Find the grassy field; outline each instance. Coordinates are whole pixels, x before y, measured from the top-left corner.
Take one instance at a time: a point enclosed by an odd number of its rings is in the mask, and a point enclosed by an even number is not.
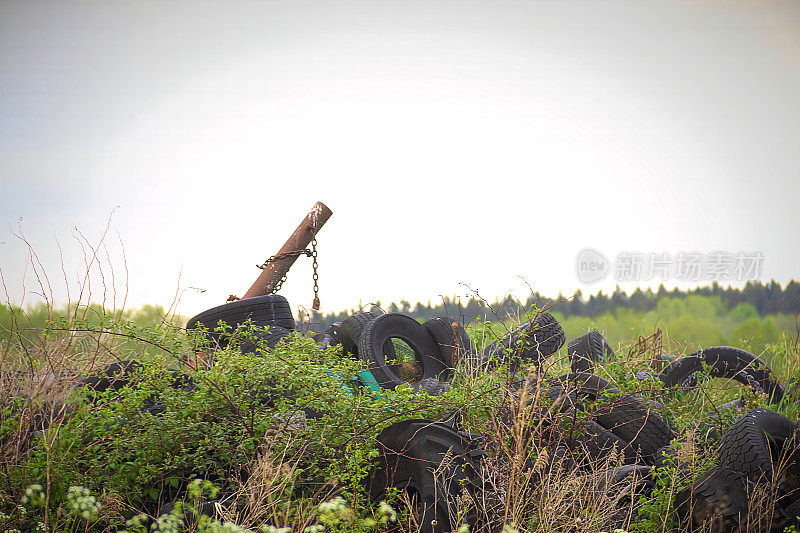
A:
[[[594,319],[557,316],[570,339],[595,328],[605,335],[616,354],[595,369],[624,392],[661,404],[658,411],[676,434],[677,460],[650,474],[656,487],[645,498],[621,496],[608,482],[622,456],[612,453],[590,463],[564,456],[564,425],[592,417],[591,409],[574,413],[569,421],[553,414],[547,379],[569,371],[566,347],[550,358],[537,374],[524,367],[513,384],[507,368],[489,369],[465,363],[458,367],[450,391],[435,397],[403,387],[376,393],[350,387],[342,376],[353,376],[362,369],[361,362],[343,358],[338,350],[320,350],[310,339],[297,336],[259,354],[241,354],[237,341],[256,341],[253,332],[240,332],[230,347],[214,352],[214,366],[189,366],[186,355],[209,349],[202,336],[180,329],[184,321],[154,306],[117,315],[95,308],[51,310],[45,307],[1,310],[0,428],[0,527],[8,531],[145,531],[166,503],[181,501],[186,507],[151,525],[159,531],[380,531],[415,530],[414,505],[403,492],[386,495],[385,502],[370,500],[366,487],[377,453],[376,438],[383,429],[406,419],[455,420],[458,427],[478,436],[485,452],[481,493],[461,494],[459,517],[477,511],[489,531],[673,531],[675,494],[712,465],[718,438],[743,411],[766,405],[765,398],[731,380],[710,380],[691,392],[666,391],[656,379],[636,379],[636,372],[650,372],[662,353],[680,356],[713,345],[742,347],[762,357],[784,384],[799,373],[800,358],[795,317],[782,315],[760,316],[745,304],[728,311],[711,297],[662,300],[652,312],[638,313],[623,309]],[[79,376],[120,360],[143,360],[126,387],[101,393],[76,392],[73,385]],[[467,329],[477,349],[504,335],[515,321],[472,322]],[[191,511],[211,499],[218,502],[215,519],[196,519]],[[752,532],[762,528],[767,507],[752,504]],[[798,406],[788,401],[771,407],[797,421]],[[739,411],[719,409],[721,405],[741,396],[746,406]],[[305,408],[318,414],[297,425],[288,423]],[[195,382],[196,391],[177,384],[176,371]],[[451,530],[466,531],[464,523],[453,523]]]

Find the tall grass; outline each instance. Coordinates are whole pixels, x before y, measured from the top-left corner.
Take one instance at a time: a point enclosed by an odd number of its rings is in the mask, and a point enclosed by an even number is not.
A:
[[[414,418],[453,421],[459,429],[474,434],[485,451],[477,491],[461,491],[459,506],[477,510],[485,531],[593,532],[618,528],[651,533],[672,531],[676,525],[675,496],[713,464],[718,436],[745,410],[766,404],[764,398],[730,380],[710,380],[691,392],[665,391],[653,376],[660,370],[662,353],[682,355],[700,347],[727,344],[748,348],[762,356],[783,382],[800,375],[800,347],[797,337],[779,328],[780,318],[753,317],[743,309],[731,320],[708,300],[666,301],[644,315],[624,311],[596,320],[571,318],[561,321],[570,339],[595,327],[610,340],[616,354],[594,370],[626,394],[634,394],[671,423],[678,436],[674,461],[653,472],[619,476],[623,458],[617,449],[594,458],[587,447],[584,423],[591,413],[565,402],[569,392],[554,397],[551,378],[570,372],[565,348],[538,367],[528,367],[514,376],[505,368],[490,370],[475,357],[463,357],[451,390],[435,398],[403,387],[377,395],[354,394],[331,377],[354,375],[363,365],[342,359],[340,352],[319,350],[309,339],[296,337],[261,356],[242,354],[235,344],[215,354],[213,367],[190,368],[187,356],[204,347],[200,335],[189,335],[180,328],[181,319],[168,309],[148,307],[141,310],[111,309],[89,303],[93,276],[86,275],[77,291],[82,297],[59,308],[51,301],[24,308],[8,304],[0,316],[0,528],[34,528],[40,520],[45,531],[117,530],[142,513],[155,519],[165,503],[186,498],[196,476],[210,477],[222,490],[212,512],[217,520],[253,530],[326,528],[332,531],[414,531],[416,506],[402,490],[388,504],[369,501],[363,486],[377,451],[376,437],[380,430],[398,421]],[[130,358],[146,362],[136,384],[89,399],[74,387],[78,378]],[[509,321],[508,316],[468,325],[478,352],[540,310],[532,309]],[[84,518],[71,512],[70,486],[88,486],[96,498],[98,515]],[[762,528],[772,485],[754,497],[745,530]],[[182,371],[199,385],[194,394],[172,388],[170,371]],[[295,426],[292,422],[303,408],[317,410],[323,417]],[[184,522],[184,530],[212,530],[196,516]],[[796,420],[799,405],[788,400],[776,408]],[[164,411],[143,414],[141,404],[155,397]],[[721,409],[722,404],[743,395],[743,409]],[[40,485],[42,501],[26,499],[26,489]],[[257,396],[262,390],[280,394],[277,401],[261,402]],[[45,288],[47,278],[37,264],[37,277]],[[440,479],[449,466],[442,463],[434,476]],[[347,504],[330,504],[338,496]]]

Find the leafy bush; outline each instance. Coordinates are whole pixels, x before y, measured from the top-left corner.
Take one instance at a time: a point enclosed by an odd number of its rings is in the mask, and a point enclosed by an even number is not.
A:
[[[569,467],[578,458],[563,454],[563,428],[578,428],[593,407],[557,414],[544,377],[568,372],[565,349],[546,362],[544,369],[525,368],[513,376],[505,366],[490,372],[466,363],[458,369],[451,390],[435,398],[403,386],[375,393],[352,380],[364,367],[361,362],[343,358],[339,349],[324,350],[296,333],[270,350],[260,342],[262,330],[250,324],[233,333],[221,325],[218,331],[231,336],[224,350],[210,346],[203,331],[187,332],[155,313],[145,320],[99,312],[81,317],[66,309],[21,335],[4,337],[0,359],[0,527],[64,531],[118,529],[145,531],[154,523],[158,530],[238,531],[369,531],[408,527],[413,520],[401,492],[390,496],[385,503],[369,501],[364,486],[377,451],[376,436],[390,424],[409,419],[449,420],[480,437],[485,452],[480,511],[493,530],[578,531],[624,528],[639,532],[670,531],[674,496],[686,482],[707,469],[717,436],[735,419],[736,412],[717,409],[720,405],[743,394],[748,409],[764,404],[764,399],[737,384],[706,381],[691,393],[664,391],[651,366],[658,347],[645,344],[645,351],[620,349],[596,370],[624,393],[664,404],[663,415],[682,434],[680,460],[658,470],[655,492],[619,511],[604,486],[605,475],[619,464],[615,455],[589,469]],[[125,375],[125,385],[100,392],[74,386],[81,378],[114,362],[132,359],[142,362]],[[797,373],[798,347],[786,334],[772,344],[766,356],[783,378]],[[513,325],[495,322],[470,324],[470,333],[479,349],[506,334]],[[210,498],[219,504],[214,519],[200,514]],[[34,318],[19,316],[16,323],[39,323],[43,310],[36,310]],[[780,409],[796,417],[797,405],[787,401]],[[260,345],[256,353],[242,353],[242,343]],[[155,523],[166,503],[179,502]],[[672,302],[662,308],[665,313],[680,314]],[[750,311],[736,308],[743,321],[752,319]],[[680,305],[707,305],[689,300]],[[206,354],[190,364],[195,353]]]

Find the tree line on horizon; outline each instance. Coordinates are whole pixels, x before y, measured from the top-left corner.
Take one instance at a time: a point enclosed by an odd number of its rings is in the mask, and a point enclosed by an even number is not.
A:
[[[451,316],[468,321],[479,318],[493,320],[517,315],[533,308],[555,310],[565,317],[594,317],[615,312],[619,307],[645,313],[655,309],[659,300],[666,298],[682,299],[692,295],[718,297],[729,310],[741,304],[751,304],[760,315],[781,314],[794,315],[800,313],[800,282],[792,280],[783,287],[774,280],[768,282],[748,281],[743,288],[723,287],[715,282],[708,286],[685,290],[677,289],[667,290],[662,283],[657,290],[636,288],[630,295],[618,286],[613,293],[605,294],[601,291],[586,298],[579,288],[570,298],[560,294],[555,299],[534,292],[523,302],[510,296],[490,302],[479,298],[464,300],[445,297],[437,304],[417,302],[413,307],[408,301],[393,302],[385,306],[380,301],[366,304],[361,310],[379,313],[386,312],[398,312],[423,320],[438,316]],[[329,324],[342,321],[360,309],[352,309],[328,314],[314,313],[311,318],[312,324]]]

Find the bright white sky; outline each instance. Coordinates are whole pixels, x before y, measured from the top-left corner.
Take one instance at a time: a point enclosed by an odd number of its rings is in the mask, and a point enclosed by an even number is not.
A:
[[[509,2],[398,2],[88,1],[5,1],[0,4],[0,266],[11,301],[41,300],[18,223],[47,272],[56,300],[66,302],[65,277],[74,300],[85,265],[77,228],[94,246],[111,218],[101,258],[108,302],[112,302],[111,267],[119,306],[128,276],[127,305],[168,304],[181,293],[179,312],[188,316],[245,292],[259,272],[254,266],[276,251],[317,199],[335,212],[318,237],[323,312],[356,307],[359,301],[437,301],[441,295],[469,295],[464,282],[491,300],[510,291],[524,300],[530,286],[547,295],[614,290],[613,278],[590,286],[577,281],[574,262],[579,249],[592,246],[612,258],[617,252],[758,251],[764,254],[763,278],[784,282],[800,277],[800,2],[563,1]],[[310,261],[301,257],[282,291],[295,307],[312,303]],[[93,268],[92,300],[103,300],[99,269]]]

